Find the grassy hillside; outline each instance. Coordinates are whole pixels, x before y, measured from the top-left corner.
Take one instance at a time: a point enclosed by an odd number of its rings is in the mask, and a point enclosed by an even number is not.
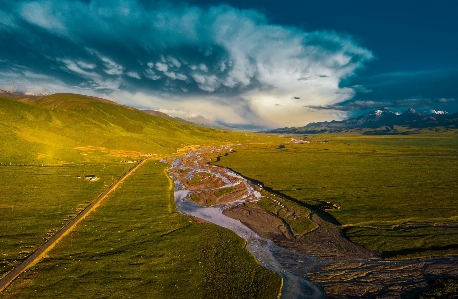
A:
[[[250,140],[257,140],[257,135],[210,129],[169,118],[159,117],[105,100],[86,96],[70,94],[58,94],[41,97],[21,98],[12,98],[2,93],[0,100],[0,163],[7,164],[35,163],[40,164],[80,161],[107,161],[124,157],[137,158],[145,154],[156,154],[171,153],[186,145],[199,145]]]
[[[243,133],[210,129],[160,115],[152,115],[102,99],[72,94],[60,94],[38,97],[25,97],[15,94],[1,93],[0,98],[0,208],[0,277],[16,266],[55,232],[72,218],[108,186],[134,164],[126,163],[152,156],[157,160],[164,154],[171,154],[195,145],[215,145],[230,142],[261,142],[276,138]],[[244,247],[244,242],[230,231],[208,224],[196,224],[175,211],[169,182],[164,171],[165,165],[151,160],[140,172],[135,174],[101,207],[64,239],[49,253],[50,257],[23,275],[0,294],[1,298],[21,297],[68,297],[69,292],[80,298],[100,297],[102,293],[116,297],[161,298],[177,297],[184,298],[228,298],[233,296],[259,298],[275,297],[279,290],[280,277],[258,265]],[[100,179],[94,182],[84,179],[85,175],[95,175]]]

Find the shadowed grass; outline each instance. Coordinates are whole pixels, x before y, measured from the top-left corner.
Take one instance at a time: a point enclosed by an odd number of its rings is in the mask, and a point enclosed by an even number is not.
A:
[[[418,296],[418,299],[451,299],[458,298],[458,280],[450,278],[439,278],[434,281],[429,291],[422,294]]]
[[[457,234],[453,234],[447,238],[435,237],[439,234],[450,232],[451,228],[424,229],[420,235],[412,231],[401,236],[399,232],[390,232],[375,230],[369,231],[363,227],[389,229],[398,224],[413,224],[456,223],[458,219],[458,206],[455,201],[458,190],[458,139],[454,136],[444,134],[439,136],[423,135],[412,137],[372,137],[333,135],[320,135],[306,138],[312,142],[308,144],[286,144],[282,147],[262,145],[252,145],[236,148],[236,152],[220,158],[218,165],[229,167],[246,176],[262,182],[270,190],[284,194],[307,204],[317,205],[323,202],[337,203],[342,209],[327,211],[348,229],[347,235],[350,239],[375,251],[382,252],[390,252],[391,256],[401,256],[415,252],[415,248],[431,248],[427,251],[416,250],[422,255],[458,253],[455,245],[458,244]]]

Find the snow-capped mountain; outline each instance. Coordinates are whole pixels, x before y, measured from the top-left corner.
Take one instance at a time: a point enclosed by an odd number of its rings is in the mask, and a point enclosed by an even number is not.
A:
[[[381,132],[380,130],[388,132],[396,132],[395,126],[400,126],[412,129],[416,129],[437,127],[458,128],[458,113],[450,114],[444,111],[438,111],[434,110],[434,113],[424,115],[411,108],[401,113],[396,113],[385,109],[381,109],[353,118],[347,120],[326,122],[320,122],[310,123],[304,127],[288,128],[282,128],[269,131],[276,133],[301,133],[338,132],[353,129],[376,129]]]

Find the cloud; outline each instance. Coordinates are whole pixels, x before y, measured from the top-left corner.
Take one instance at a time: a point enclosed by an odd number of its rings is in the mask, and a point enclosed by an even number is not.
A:
[[[304,107],[315,110],[327,110],[344,111],[342,112],[351,111],[366,110],[370,109],[389,108],[394,108],[427,107],[437,105],[452,104],[457,102],[455,98],[436,98],[434,99],[412,98],[396,101],[349,101],[332,105],[309,105]]]
[[[158,61],[155,65],[155,67],[158,71],[165,72],[169,69],[168,68],[167,64],[159,62]]]
[[[141,79],[140,75],[136,72],[132,71],[130,71],[126,73],[127,76],[140,80],[141,80]]]
[[[75,63],[77,64],[77,65],[84,69],[86,69],[91,70],[96,68],[96,65],[94,64],[86,63],[82,61],[79,61]]]
[[[149,69],[148,68],[145,72],[144,70],[144,75],[148,78],[152,80],[158,80],[162,78],[162,77],[156,74],[153,70]]]
[[[123,74],[123,67],[110,59],[106,57],[100,57],[103,62],[105,67],[104,72],[110,75],[119,75]]]
[[[19,10],[21,15],[24,20],[28,22],[37,26],[55,33],[61,34],[67,31],[61,19],[63,16],[57,12],[54,8],[55,8],[51,2],[29,2],[21,5]]]
[[[364,86],[360,85],[356,85],[348,87],[351,88],[356,92],[358,93],[367,94],[372,92],[374,91]]]
[[[369,89],[356,86],[345,88],[339,86],[341,81],[354,75],[356,70],[372,58],[371,52],[357,44],[350,36],[330,31],[307,32],[297,28],[271,24],[263,14],[253,10],[240,10],[226,5],[205,7],[163,2],[146,4],[135,0],[93,1],[62,0],[58,1],[0,1],[0,42],[11,46],[0,51],[0,68],[7,69],[19,66],[35,74],[43,74],[47,79],[34,80],[23,73],[13,78],[26,89],[33,89],[40,85],[51,91],[61,91],[66,85],[69,90],[79,89],[84,92],[104,95],[128,105],[141,105],[134,98],[141,99],[141,104],[155,109],[179,110],[228,123],[259,124],[270,126],[285,125],[299,125],[333,116],[323,112],[312,113],[305,107],[333,105],[348,100],[356,93],[368,93]],[[3,71],[0,75],[0,89],[9,79]],[[59,87],[54,84],[56,80],[60,82]]]

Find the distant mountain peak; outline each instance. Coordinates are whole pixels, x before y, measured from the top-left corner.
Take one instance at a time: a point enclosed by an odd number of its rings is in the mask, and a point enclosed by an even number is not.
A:
[[[205,124],[209,124],[213,123],[212,121],[208,119],[201,115],[190,114],[192,115],[187,115],[181,118],[187,121],[203,125]]]
[[[438,115],[444,115],[449,113],[446,111],[440,110],[436,110],[432,109],[430,112],[433,114]]]
[[[416,115],[421,116],[421,113],[417,112],[415,109],[411,108],[407,109],[403,114],[404,115]]]
[[[379,109],[357,117],[341,121],[321,122],[310,123],[303,127],[295,128],[281,128],[269,131],[267,132],[282,133],[296,133],[303,134],[309,133],[340,132],[354,129],[361,130],[369,130],[364,132],[368,134],[400,134],[394,126],[400,126],[414,130],[425,128],[443,127],[450,128],[458,128],[458,113],[450,115],[444,111],[431,110],[432,114],[424,116],[412,108],[410,108],[402,113],[395,113],[386,109]]]
[[[214,128],[224,128],[226,127],[216,122],[201,115],[191,114],[192,115],[187,115],[182,117],[183,120],[196,124],[203,126]]]
[[[381,110],[381,109],[374,111],[375,115],[379,116],[382,115],[382,114],[387,112],[387,110],[385,109]]]

